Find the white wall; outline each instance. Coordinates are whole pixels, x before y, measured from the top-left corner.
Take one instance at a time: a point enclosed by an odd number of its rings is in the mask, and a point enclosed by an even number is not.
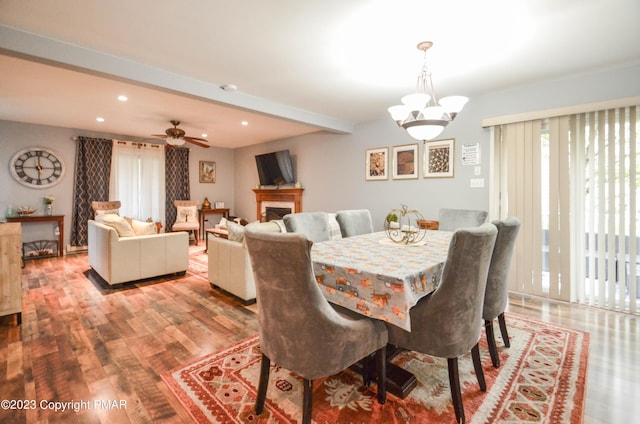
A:
[[[79,136],[106,138],[128,139],[124,136],[87,132],[74,129],[37,125],[7,121],[0,121],[0,192],[0,220],[4,220],[9,205],[15,208],[25,205],[42,208],[44,195],[53,195],[56,199],[54,203],[54,214],[65,214],[65,244],[69,243],[73,203],[73,189],[76,143],[73,138]],[[207,149],[191,145],[189,173],[192,198],[203,202],[205,195],[211,201],[224,201],[227,207],[233,208],[234,190],[233,151],[229,149],[211,148]],[[17,151],[30,146],[40,146],[49,148],[59,153],[66,165],[66,173],[60,183],[48,189],[37,189],[26,187],[16,182],[11,175],[9,169],[9,161]],[[52,223],[23,225],[23,240],[28,241],[44,239],[54,239]],[[217,170],[217,183],[199,183],[198,176],[199,159],[216,162]]]
[[[386,147],[414,143],[419,143],[421,159],[423,152],[422,144],[412,139],[388,117],[357,125],[353,134],[339,135],[318,133],[235,150],[235,214],[255,220],[255,196],[251,190],[258,182],[254,155],[288,148],[293,157],[297,178],[305,189],[303,197],[303,211],[323,210],[328,211],[352,208],[366,208],[371,210],[376,228],[381,230],[386,212],[403,204],[413,209],[417,209],[428,219],[437,219],[438,208],[447,207],[489,210],[490,131],[481,127],[481,120],[492,117],[640,95],[640,62],[629,66],[562,79],[541,82],[472,98],[463,111],[439,138],[456,138],[454,178],[424,179],[420,168],[420,179],[411,180],[365,181],[365,153],[368,148]],[[481,176],[473,176],[473,166],[461,166],[461,145],[479,143],[481,150]],[[485,178],[485,189],[469,188],[471,178]]]

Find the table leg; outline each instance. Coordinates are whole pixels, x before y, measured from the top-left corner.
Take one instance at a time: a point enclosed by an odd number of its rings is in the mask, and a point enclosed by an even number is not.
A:
[[[414,374],[390,362],[402,349],[393,345],[387,345],[386,386],[387,392],[403,399],[417,386],[417,379]],[[363,382],[367,385],[371,382],[376,380],[376,373],[375,354],[372,354],[351,367],[352,370],[361,374],[363,378]]]

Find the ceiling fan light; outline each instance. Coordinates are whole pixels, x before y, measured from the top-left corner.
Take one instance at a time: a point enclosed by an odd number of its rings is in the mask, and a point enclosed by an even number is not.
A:
[[[182,146],[185,142],[186,141],[182,138],[177,138],[169,137],[166,139],[166,143],[173,146]]]

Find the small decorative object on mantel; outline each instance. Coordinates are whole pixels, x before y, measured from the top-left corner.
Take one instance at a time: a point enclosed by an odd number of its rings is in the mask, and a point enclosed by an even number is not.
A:
[[[211,204],[207,197],[205,197],[205,198],[202,205],[202,209],[209,209],[211,208]]]
[[[388,238],[392,241],[399,244],[417,244],[421,243],[427,231],[419,225],[419,221],[424,221],[424,217],[416,210],[409,210],[406,205],[401,205],[401,209],[395,209],[390,211],[385,218],[384,227]]]
[[[48,195],[43,198],[46,207],[45,211],[46,215],[50,216],[53,214],[52,210],[52,206],[55,199],[54,196],[50,195]]]

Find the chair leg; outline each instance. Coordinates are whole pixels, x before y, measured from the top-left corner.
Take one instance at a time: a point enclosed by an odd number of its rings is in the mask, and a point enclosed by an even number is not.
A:
[[[462,401],[460,384],[459,380],[458,363],[457,358],[448,358],[448,370],[451,393],[455,414],[457,423],[465,423],[464,407]]]
[[[504,313],[500,313],[502,314],[498,315],[498,320],[502,337],[504,341],[505,346],[508,348],[510,347],[510,342],[505,320]]]
[[[500,368],[500,361],[497,349],[493,327],[493,321],[485,320],[485,332],[489,351],[492,362],[494,368]]]
[[[386,346],[384,346],[376,352],[377,366],[377,398],[379,404],[384,404],[386,401]]]
[[[266,398],[266,395],[268,384],[270,368],[270,359],[264,354],[262,354],[261,363],[258,391],[256,400],[255,411],[256,415],[260,415],[263,411]]]
[[[480,358],[479,345],[478,342],[471,350],[474,367],[479,385],[481,391],[486,392],[486,383]]]
[[[313,381],[308,379],[303,379],[303,415],[302,424],[311,424],[312,408],[312,389]]]
[[[199,234],[199,230],[194,230],[194,232],[195,244],[198,245]]]

